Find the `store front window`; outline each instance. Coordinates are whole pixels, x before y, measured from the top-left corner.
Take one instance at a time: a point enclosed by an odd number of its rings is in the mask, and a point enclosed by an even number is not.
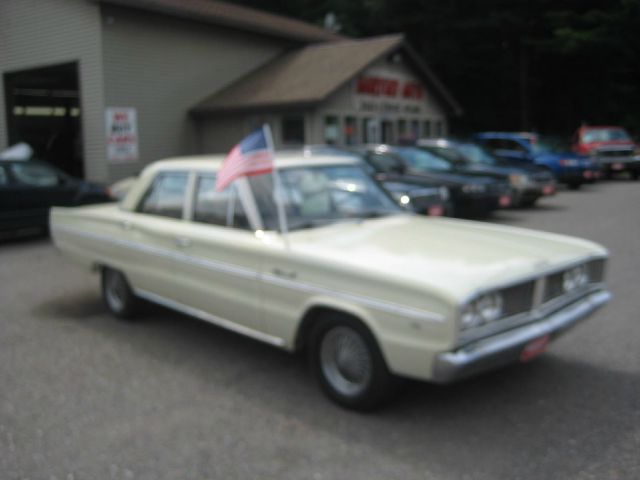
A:
[[[339,120],[337,116],[330,115],[325,117],[324,131],[324,139],[325,143],[330,144],[336,144],[340,142],[340,137]]]
[[[426,138],[430,138],[432,134],[431,129],[431,121],[429,120],[425,120],[424,122],[423,120],[422,136]]]
[[[304,115],[288,115],[283,117],[281,125],[282,129],[282,143],[285,145],[301,145],[305,143],[305,136],[304,132],[305,128],[304,119]]]
[[[357,121],[355,117],[346,117],[344,125],[344,133],[345,143],[348,145],[353,145],[358,143]]]

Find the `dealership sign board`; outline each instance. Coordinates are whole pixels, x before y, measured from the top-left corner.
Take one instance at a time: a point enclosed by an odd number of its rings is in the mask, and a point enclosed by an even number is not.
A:
[[[112,162],[131,161],[135,161],[139,159],[138,148],[137,117],[135,108],[123,107],[125,108],[109,107],[106,110],[107,159]]]

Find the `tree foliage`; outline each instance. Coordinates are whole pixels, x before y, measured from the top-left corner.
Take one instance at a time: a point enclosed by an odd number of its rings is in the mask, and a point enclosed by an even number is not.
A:
[[[640,134],[640,0],[502,0],[431,2],[416,0],[240,0],[245,4],[298,18],[321,25],[326,14],[333,11],[344,34],[357,37],[402,32],[435,70],[463,106],[466,115],[454,121],[454,127],[459,133],[487,129],[512,130],[527,129],[564,134],[571,133],[580,123],[605,124],[621,124]]]

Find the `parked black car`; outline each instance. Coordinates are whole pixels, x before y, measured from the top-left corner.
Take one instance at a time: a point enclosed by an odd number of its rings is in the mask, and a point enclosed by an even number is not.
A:
[[[553,174],[543,167],[498,158],[476,143],[439,138],[441,139],[421,139],[417,141],[416,145],[451,162],[454,169],[459,172],[476,175],[485,175],[509,182],[513,192],[512,205],[522,207],[533,206],[540,197],[556,194],[556,183]]]
[[[432,216],[451,215],[453,209],[448,188],[437,182],[406,183],[398,179],[388,180],[381,178],[377,181],[394,199],[400,205],[417,213]],[[355,152],[351,149],[342,148],[331,145],[304,145],[304,154],[311,156],[316,155],[355,156],[360,157],[362,152]],[[365,166],[371,176],[376,177],[376,170],[369,164],[365,162]]]
[[[37,160],[0,160],[0,232],[18,231],[23,229],[38,228],[45,229],[48,225],[49,207],[54,206],[73,206],[91,203],[109,202],[111,199],[106,189],[98,185],[72,177],[45,162]]]
[[[511,190],[508,183],[486,176],[473,176],[456,173],[450,163],[428,152],[416,147],[380,145],[371,145],[355,149],[375,171],[375,177],[383,183],[397,181],[411,185],[432,187],[436,185],[445,186],[449,190],[452,207],[450,214],[463,217],[472,217],[485,216],[497,209],[509,206],[511,201]]]

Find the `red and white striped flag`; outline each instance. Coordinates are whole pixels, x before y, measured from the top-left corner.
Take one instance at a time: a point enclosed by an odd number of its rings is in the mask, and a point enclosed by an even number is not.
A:
[[[218,173],[216,181],[215,190],[219,192],[223,190],[236,179],[245,176],[253,176],[272,172],[274,168],[274,153],[271,142],[270,132],[267,130],[269,126],[265,124],[259,129],[251,133],[235,146],[234,146],[225,159]]]

